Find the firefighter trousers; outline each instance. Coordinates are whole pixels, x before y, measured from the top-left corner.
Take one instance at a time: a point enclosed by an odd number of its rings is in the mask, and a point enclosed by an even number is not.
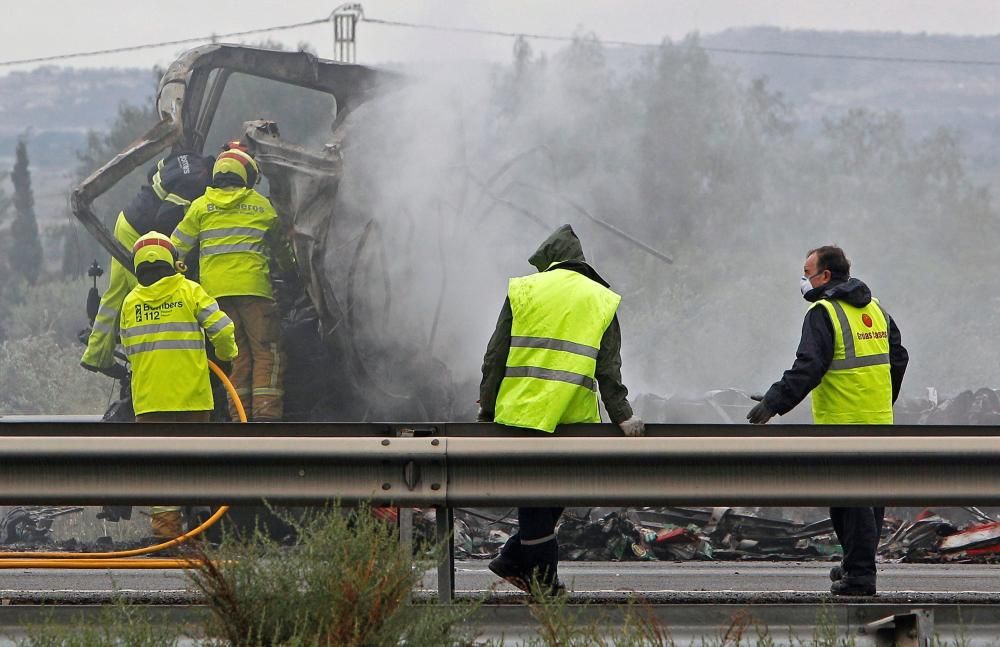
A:
[[[150,507],[151,525],[154,536],[170,539],[178,536],[183,533],[181,507],[157,505]],[[151,412],[136,416],[136,423],[163,423],[168,422],[191,423],[206,423],[210,421],[211,411],[184,411],[180,412]]]
[[[233,363],[230,379],[241,400],[250,421],[280,421],[283,414],[283,392],[284,358],[280,345],[280,317],[276,304],[272,299],[256,296],[226,296],[217,299],[220,307],[235,324],[236,341],[239,352]],[[230,401],[230,415],[233,420],[238,420],[235,404]]]

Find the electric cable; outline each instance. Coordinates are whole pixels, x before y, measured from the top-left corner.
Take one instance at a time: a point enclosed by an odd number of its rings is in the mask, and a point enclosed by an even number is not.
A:
[[[963,66],[1000,67],[1000,60],[931,58],[858,54],[809,52],[796,50],[758,49],[730,47],[700,46],[706,52],[723,54],[863,62],[902,64],[959,65]],[[51,62],[94,56],[137,51],[177,45],[207,42],[217,42],[224,39],[296,29],[331,22],[333,14],[325,17],[294,23],[221,34],[217,34],[97,50],[0,61],[0,67]],[[577,37],[573,36],[439,25],[435,24],[373,18],[360,14],[357,21],[377,25],[451,33],[457,33],[560,42],[573,42]],[[663,43],[597,39],[601,45],[630,48],[654,49],[661,47]]]

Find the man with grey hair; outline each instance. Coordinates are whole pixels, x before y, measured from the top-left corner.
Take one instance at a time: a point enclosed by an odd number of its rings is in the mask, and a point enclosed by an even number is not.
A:
[[[791,368],[773,385],[746,416],[752,424],[764,424],[776,414],[783,415],[795,407],[811,392],[814,424],[893,424],[893,404],[898,396],[908,357],[895,322],[863,282],[850,276],[850,263],[840,247],[824,246],[808,251],[799,285],[803,296],[811,305],[807,311],[795,360]],[[837,595],[873,595],[877,592],[875,559],[884,513],[884,507],[831,507],[830,513],[838,539],[844,550],[842,564],[831,569],[831,592]]]

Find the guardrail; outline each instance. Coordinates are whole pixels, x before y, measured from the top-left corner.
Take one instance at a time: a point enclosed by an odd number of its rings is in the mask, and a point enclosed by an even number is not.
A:
[[[336,499],[346,504],[362,501],[405,506],[602,505],[947,505],[1000,504],[1000,427],[858,427],[695,425],[651,425],[649,438],[623,438],[613,425],[571,425],[553,436],[511,430],[492,424],[401,425],[334,423],[223,425],[13,423],[0,426],[0,504],[76,504],[180,502],[195,504],[248,503],[264,499],[283,504],[313,504]]]
[[[55,422],[0,424],[0,504],[78,504],[129,503],[242,504],[266,500],[279,504],[315,504],[330,501],[439,507],[438,533],[447,538],[452,530],[451,508],[460,506],[799,505],[1000,505],[1000,427],[854,426],[649,425],[647,438],[624,438],[614,425],[571,425],[550,436],[488,424],[267,423],[235,426],[222,424],[97,424]],[[440,591],[447,600],[454,581],[450,557],[439,571]]]

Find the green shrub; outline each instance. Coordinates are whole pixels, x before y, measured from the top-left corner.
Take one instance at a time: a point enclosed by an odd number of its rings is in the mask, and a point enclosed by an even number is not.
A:
[[[141,607],[125,604],[118,604],[103,610],[96,624],[82,615],[69,623],[58,623],[51,619],[43,625],[28,627],[25,638],[16,641],[17,647],[174,647],[178,644],[179,632],[171,628],[154,625]]]
[[[211,613],[205,635],[217,645],[231,647],[306,646],[369,647],[405,645],[411,647],[457,645],[469,642],[455,629],[476,607],[466,604],[443,606],[433,603],[411,604],[410,593],[434,561],[428,558],[416,559],[401,549],[396,527],[377,520],[365,506],[348,512],[333,508],[309,514],[303,521],[290,521],[296,528],[300,543],[290,549],[258,532],[248,536],[227,536],[218,549],[209,549],[190,574],[195,587],[205,595]],[[422,548],[417,555],[440,553]]]
[[[60,345],[53,334],[6,340],[0,344],[0,414],[100,414],[104,411],[113,382],[107,378],[84,370],[78,365],[83,346]]]

